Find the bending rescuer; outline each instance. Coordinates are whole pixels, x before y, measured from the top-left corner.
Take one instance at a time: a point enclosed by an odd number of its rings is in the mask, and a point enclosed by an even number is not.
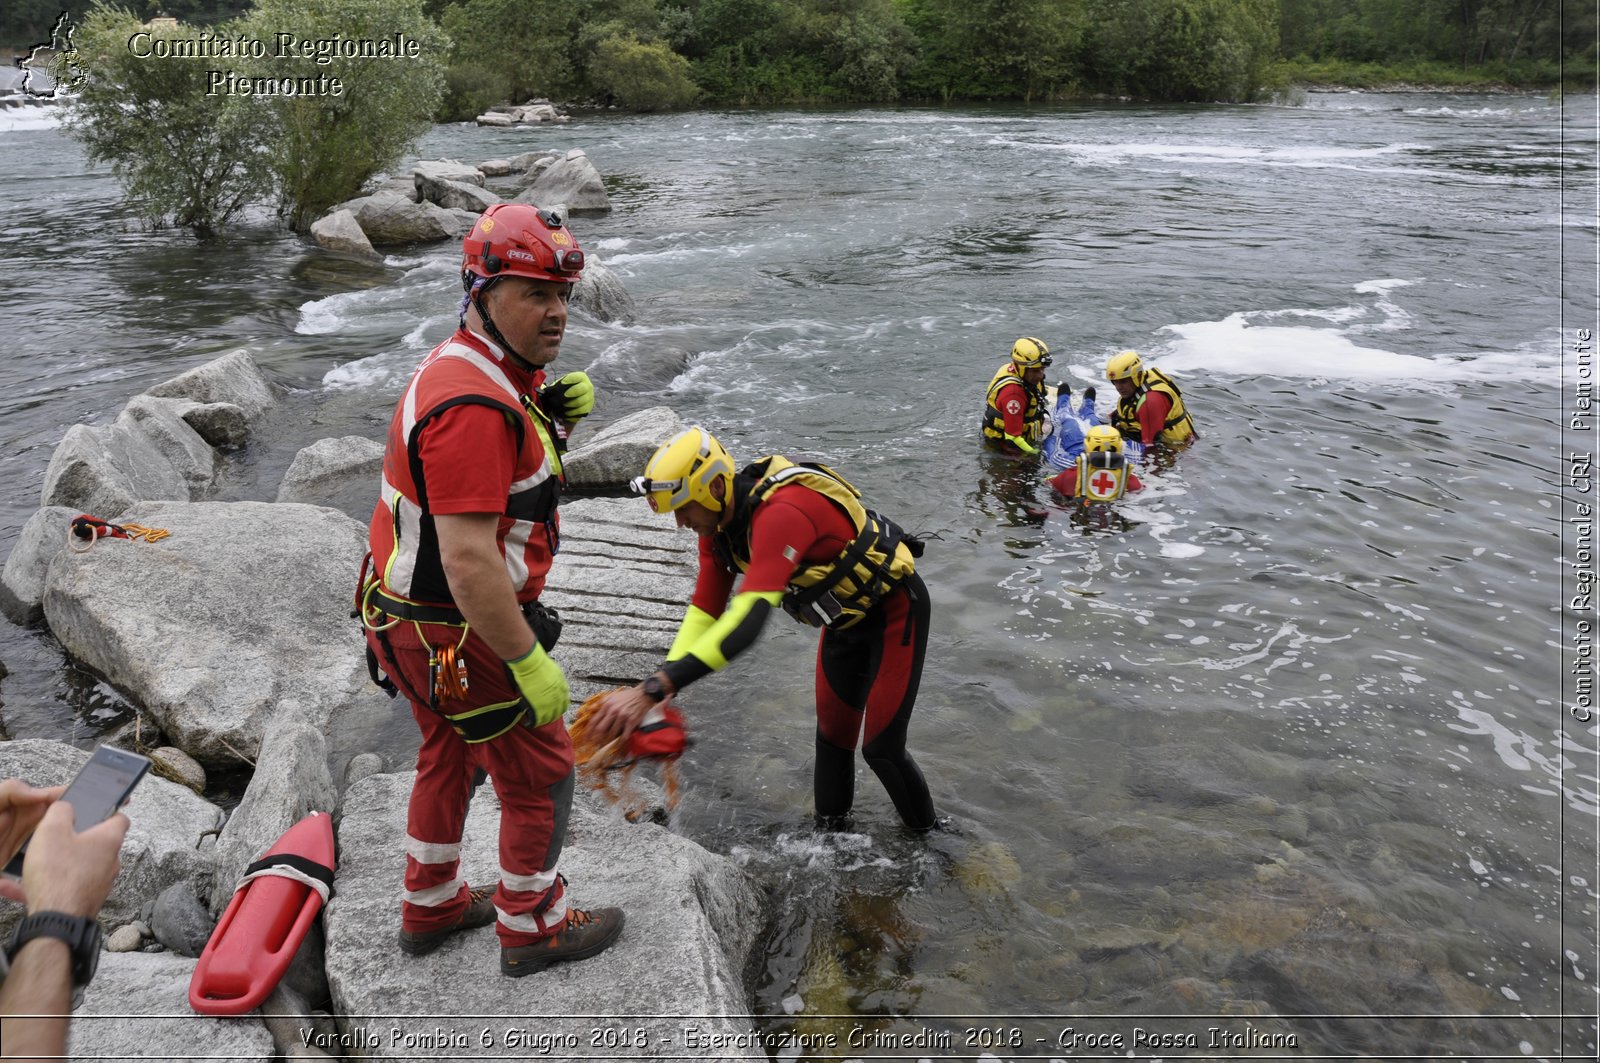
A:
[[[674,512],[677,524],[699,535],[699,572],[693,597],[664,664],[636,687],[612,693],[597,711],[593,725],[603,734],[629,734],[652,708],[728,662],[753,643],[775,606],[821,631],[816,665],[815,808],[824,827],[842,826],[854,800],[854,753],[857,743],[909,829],[928,830],[936,821],[929,789],[905,742],[926,652],[930,611],[928,592],[914,565],[922,545],[892,522],[863,506],[857,489],[828,466],[767,456],[736,473],[731,455],[706,430],[694,426],[659,447],[634,485],[657,513]],[[737,594],[732,593],[738,573],[744,574]]]

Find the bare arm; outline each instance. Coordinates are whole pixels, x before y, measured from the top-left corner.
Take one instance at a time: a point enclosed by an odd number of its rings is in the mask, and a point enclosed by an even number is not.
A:
[[[497,543],[498,515],[477,513],[436,515],[435,522],[442,563],[454,602],[473,629],[495,653],[505,660],[514,660],[527,654],[535,645],[535,636],[523,616]]]
[[[47,910],[90,918],[96,917],[120,869],[119,851],[130,821],[119,813],[79,834],[73,831],[73,813],[69,803],[56,801],[40,821],[23,866],[23,884],[30,914]],[[34,938],[20,949],[0,991],[0,1041],[6,1058],[64,1057],[71,1000],[72,960],[67,944],[52,937]]]

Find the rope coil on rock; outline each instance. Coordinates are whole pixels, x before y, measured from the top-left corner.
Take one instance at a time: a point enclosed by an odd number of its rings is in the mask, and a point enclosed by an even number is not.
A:
[[[86,514],[82,514],[72,519],[68,534],[68,546],[75,552],[87,552],[99,538],[118,538],[143,541],[153,543],[170,536],[170,530],[134,524],[114,524]]]

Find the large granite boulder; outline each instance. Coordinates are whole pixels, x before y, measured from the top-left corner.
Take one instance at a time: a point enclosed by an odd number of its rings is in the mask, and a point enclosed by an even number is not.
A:
[[[759,900],[741,868],[656,825],[632,825],[585,791],[574,803],[569,839],[560,861],[576,907],[621,906],[628,920],[619,941],[599,956],[551,967],[527,979],[508,979],[498,973],[498,943],[492,926],[456,935],[427,957],[404,957],[395,944],[404,860],[406,810],[413,774],[367,777],[346,792],[339,829],[341,861],[336,892],[324,916],[328,932],[327,965],[335,1012],[344,1017],[346,1035],[382,1030],[365,1052],[370,1058],[526,1058],[533,1054],[592,1059],[593,1016],[695,1016],[694,1024],[705,1033],[750,1039],[750,1026],[734,1017],[750,1012],[740,980],[759,926]],[[487,783],[474,796],[463,839],[462,867],[470,882],[493,880],[498,866],[498,801]],[[656,1021],[649,1044],[619,1052],[617,1056],[683,1058],[682,1050],[663,1036],[677,1032],[674,1024]],[[579,1049],[545,1053],[515,1038],[523,1030],[551,1036],[577,1036]],[[396,1015],[427,1015],[409,1024],[410,1039],[397,1044],[388,1034]],[[526,1015],[540,1016],[526,1022],[440,1019],[451,1014]],[[724,1058],[765,1059],[765,1053],[753,1050]],[[471,1038],[466,1050],[451,1043],[458,1036]],[[490,1028],[487,1045],[478,1033]]]
[[[213,485],[216,477],[217,455],[212,446],[183,416],[201,404],[188,399],[159,397],[141,393],[128,402],[118,421],[132,427],[137,426],[156,447],[166,461],[187,483],[191,497],[202,497]]]
[[[383,192],[339,204],[334,210],[347,209],[353,213],[371,244],[382,246],[434,242],[463,236],[466,231],[455,213],[432,202],[415,202],[397,193]]]
[[[623,324],[631,324],[636,316],[635,303],[616,274],[592,255],[586,255],[584,270],[572,293],[572,301],[602,321]]]
[[[329,213],[312,224],[310,234],[313,241],[325,249],[369,259],[381,259],[379,253],[375,250],[354,213],[348,209],[339,209]]]
[[[436,182],[425,194],[429,201],[448,209],[469,211],[475,214],[481,213],[490,206],[501,202],[501,197],[486,189],[476,185],[458,182]]]
[[[95,979],[86,990],[83,1005],[74,1013],[69,1030],[69,1054],[74,1060],[155,1059],[191,1059],[199,1057],[240,1061],[271,1061],[275,1054],[273,1040],[258,1011],[232,1019],[194,1014],[188,1007],[188,988],[197,961],[169,953],[103,953]]]
[[[223,404],[239,409],[251,422],[277,403],[276,390],[264,376],[247,351],[241,348],[148,389],[147,394],[158,397],[184,399],[203,405]],[[191,411],[185,411],[185,419],[190,420]]]
[[[203,836],[222,826],[223,810],[186,788],[151,773],[138,785],[124,810],[131,823],[121,851],[122,869],[100,914],[102,925],[110,928],[137,918],[166,888],[177,882],[209,883],[212,867],[211,844],[200,845]],[[0,743],[0,777],[18,777],[36,786],[47,787],[69,783],[89,760],[92,753],[65,744],[46,740],[28,739]],[[20,905],[0,904],[0,934],[8,934],[22,914]]]
[[[349,615],[353,585],[366,545],[366,527],[336,510],[296,504],[236,503],[141,503],[124,514],[126,520],[171,531],[158,543],[103,539],[88,552],[62,554],[48,571],[43,610],[53,633],[71,653],[110,679],[154,716],[173,743],[208,767],[233,766],[255,755],[267,720],[280,705],[296,704],[318,728],[327,728],[337,712],[391,711],[366,674],[363,637]]]
[[[169,463],[153,441],[135,424],[121,418],[110,426],[72,425],[52,455],[46,471],[41,496],[41,506],[64,506],[105,519],[115,519],[141,499],[188,500],[191,496],[189,485],[181,473]]]
[[[603,427],[570,451],[562,461],[567,484],[574,486],[621,488],[643,473],[645,465],[658,447],[685,428],[682,421],[669,407],[653,407],[629,415]],[[648,512],[641,502],[639,508]]]
[[[260,858],[281,834],[314,810],[332,814],[338,801],[328,765],[324,734],[297,708],[286,707],[271,717],[251,781],[218,840],[214,859],[216,871],[209,903],[213,913],[221,915],[248,865]]]
[[[671,515],[652,513],[641,498],[568,500],[561,505],[561,550],[554,562],[541,600],[575,622],[567,623],[554,655],[567,673],[574,702],[580,702],[596,691],[616,687],[618,677],[642,677],[656,669],[673,639],[693,589],[697,567],[696,536],[677,529]],[[576,622],[583,617],[604,617],[604,623]]]
[[[0,574],[0,609],[12,622],[22,626],[33,625],[43,618],[42,601],[48,567],[55,556],[66,549],[71,521],[80,513],[75,507],[49,506],[35,511],[22,528]]]
[[[427,198],[427,189],[438,181],[473,184],[481,187],[484,183],[484,173],[476,166],[462,163],[456,160],[426,160],[416,162],[412,169],[413,180],[417,193],[423,198]]]
[[[250,423],[277,401],[272,388],[246,351],[240,349],[154,386],[131,401],[115,422],[108,426],[72,425],[51,457],[41,494],[41,504],[73,507],[104,519],[113,519],[138,500],[185,500],[200,497],[211,488],[215,473],[215,456],[208,447],[242,441]]]
[[[433,203],[448,209],[464,209],[480,213],[489,206],[500,201],[500,197],[484,188],[485,175],[479,168],[450,161],[417,163],[413,171],[416,191],[420,200]]]
[[[537,204],[565,203],[569,211],[576,213],[603,213],[612,209],[601,176],[582,149],[572,149],[565,157],[545,168],[525,191],[518,195],[515,202]]]
[[[375,500],[383,463],[384,447],[382,443],[359,436],[321,439],[298,452],[281,482],[276,498],[277,502],[302,502],[327,506],[333,497],[357,485]]]

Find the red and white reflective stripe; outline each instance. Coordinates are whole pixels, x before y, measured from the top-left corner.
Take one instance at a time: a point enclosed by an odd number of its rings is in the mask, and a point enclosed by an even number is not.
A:
[[[425,842],[408,835],[404,842],[405,854],[421,864],[443,864],[458,860],[460,856],[461,846],[460,842],[450,843],[439,843]]]
[[[543,913],[516,915],[508,913],[497,905],[496,908],[498,921],[508,929],[522,933],[542,935],[560,927],[565,921],[568,907],[564,897],[555,900]]]
[[[437,907],[453,901],[466,884],[463,878],[457,876],[451,880],[438,886],[422,890],[403,890],[403,900],[419,907]]]

